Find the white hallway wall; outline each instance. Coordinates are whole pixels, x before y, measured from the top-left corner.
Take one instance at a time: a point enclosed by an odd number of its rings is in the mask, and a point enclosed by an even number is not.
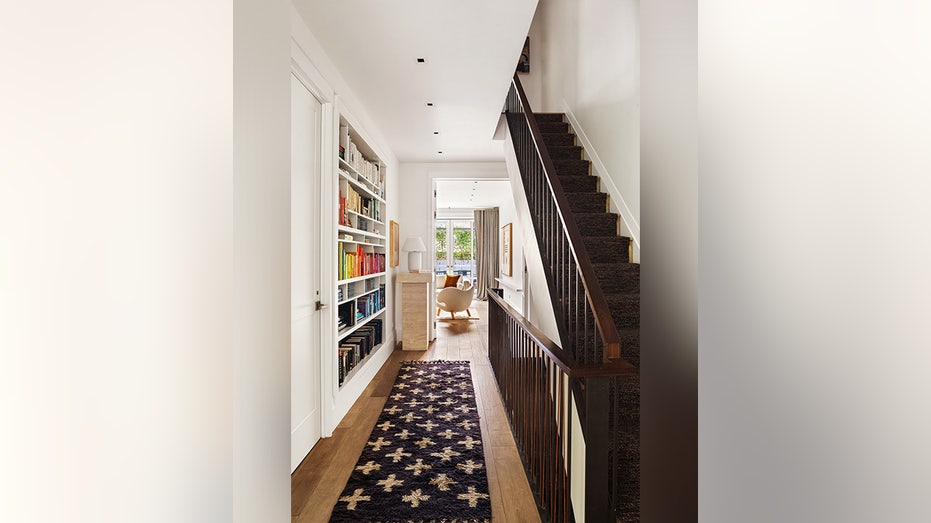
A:
[[[1,521],[289,521],[290,482],[288,470],[289,135],[287,2],[279,0],[124,2],[93,0],[78,3],[53,0],[39,5],[6,2],[0,8],[0,60],[4,65],[4,95],[0,100],[0,143],[7,145],[0,156],[0,230],[4,254],[0,260],[0,407],[7,430],[0,434]]]
[[[640,67],[639,0],[540,0],[531,28],[531,73],[520,77],[533,109],[542,112],[567,112],[575,118],[604,167],[602,190],[611,194],[612,211],[620,214],[623,220],[622,233],[635,239],[635,259],[639,261],[640,215]]]

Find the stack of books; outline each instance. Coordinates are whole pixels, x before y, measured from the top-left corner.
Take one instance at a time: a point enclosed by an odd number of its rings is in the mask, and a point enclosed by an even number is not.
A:
[[[338,381],[341,386],[350,371],[354,368],[377,348],[383,341],[383,323],[381,319],[374,319],[342,341],[338,349]]]

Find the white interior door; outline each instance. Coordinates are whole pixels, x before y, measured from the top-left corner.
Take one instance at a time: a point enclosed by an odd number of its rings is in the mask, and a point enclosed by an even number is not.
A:
[[[291,466],[292,473],[321,436],[322,416],[321,371],[321,313],[317,312],[315,305],[320,298],[320,266],[313,254],[320,251],[319,199],[321,172],[320,164],[322,117],[322,105],[296,76],[292,75],[291,82],[291,276]]]

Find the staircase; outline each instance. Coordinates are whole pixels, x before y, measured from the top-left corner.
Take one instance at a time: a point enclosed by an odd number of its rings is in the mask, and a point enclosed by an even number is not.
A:
[[[539,127],[542,132],[544,143],[556,169],[557,175],[582,236],[584,246],[590,258],[603,293],[608,302],[616,327],[621,338],[624,359],[639,367],[639,286],[640,264],[630,262],[630,238],[618,234],[618,215],[608,211],[608,194],[598,191],[598,177],[591,175],[590,162],[584,159],[584,147],[575,144],[575,138],[563,114],[553,113],[535,113]]]
[[[638,368],[638,376],[612,378],[609,390],[611,401],[609,459],[614,463],[611,490],[615,512],[619,521],[639,521],[639,312],[640,308],[639,289],[640,264],[631,262],[630,238],[618,234],[618,215],[608,211],[608,194],[598,191],[598,177],[591,175],[591,163],[584,159],[584,148],[575,144],[575,137],[562,113],[534,113],[544,142],[581,234],[585,249],[588,253],[599,284],[608,304],[621,341],[623,358]]]

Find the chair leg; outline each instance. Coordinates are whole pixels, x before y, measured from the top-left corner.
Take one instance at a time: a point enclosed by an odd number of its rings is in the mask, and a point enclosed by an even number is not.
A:
[[[469,309],[466,309],[467,314],[470,318],[471,317],[471,313]]]
[[[456,319],[455,316],[455,312],[450,311],[452,312],[451,313],[452,319]]]
[[[438,307],[436,315],[439,316],[441,313],[441,309],[439,308]]]

